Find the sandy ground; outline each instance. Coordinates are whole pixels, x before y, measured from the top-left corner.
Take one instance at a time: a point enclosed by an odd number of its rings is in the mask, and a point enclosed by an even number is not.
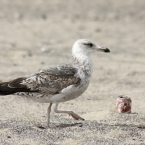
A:
[[[49,1],[42,0],[20,1],[17,0],[13,1],[0,0],[0,81],[6,81],[14,78],[24,76],[36,72],[41,69],[54,65],[64,63],[71,61],[71,47],[76,40],[82,38],[87,38],[97,43],[98,45],[107,47],[111,50],[111,54],[99,53],[93,54],[92,57],[94,64],[94,70],[91,83],[87,91],[81,96],[75,100],[60,104],[60,109],[71,110],[81,115],[86,121],[74,121],[69,115],[51,113],[51,123],[52,129],[42,129],[37,126],[46,126],[46,113],[48,104],[41,104],[27,101],[17,96],[0,96],[0,145],[77,145],[144,145],[145,143],[145,79],[145,2],[142,0],[115,1],[113,0],[95,0],[91,1],[85,0],[71,0],[69,1],[65,0],[61,1],[57,0]],[[128,94],[133,101],[131,114],[120,114],[114,111],[117,95]],[[44,48],[46,51],[42,51]]]

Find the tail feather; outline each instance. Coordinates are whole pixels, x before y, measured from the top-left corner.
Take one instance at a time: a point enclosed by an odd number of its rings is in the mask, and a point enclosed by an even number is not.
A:
[[[23,77],[24,78],[18,78],[9,82],[4,82],[0,83],[0,95],[8,95],[13,94],[19,92],[39,92],[37,90],[33,91],[29,88],[26,87],[28,86],[24,86],[26,85],[21,84],[24,79],[27,79]]]

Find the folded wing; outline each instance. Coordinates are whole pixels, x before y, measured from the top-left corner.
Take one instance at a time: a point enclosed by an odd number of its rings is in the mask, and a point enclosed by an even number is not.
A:
[[[0,95],[6,95],[13,94],[19,92],[39,92],[43,94],[51,94],[51,95],[60,93],[62,89],[63,89],[71,85],[78,85],[80,82],[80,78],[76,76],[77,70],[77,69],[70,65],[61,65],[63,66],[51,67],[52,68],[42,70],[39,72],[30,76],[21,78],[18,78],[9,82],[0,83]]]

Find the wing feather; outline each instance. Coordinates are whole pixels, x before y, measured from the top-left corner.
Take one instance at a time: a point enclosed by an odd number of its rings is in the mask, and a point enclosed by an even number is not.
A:
[[[24,85],[28,88],[29,88],[34,91],[34,90],[38,90],[42,93],[47,94],[56,94],[60,92],[61,92],[61,90],[71,85],[76,85],[80,83],[80,78],[78,77],[76,77],[77,69],[72,66],[68,65],[61,65],[63,66],[53,67],[52,67],[48,69],[41,70],[39,73],[32,75],[24,80],[22,81],[22,85]]]

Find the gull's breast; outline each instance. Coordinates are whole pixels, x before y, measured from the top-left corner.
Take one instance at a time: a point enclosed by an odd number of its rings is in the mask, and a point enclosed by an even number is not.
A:
[[[57,94],[51,97],[52,102],[56,103],[57,102],[64,102],[75,99],[76,98],[83,94],[85,92],[89,85],[89,80],[82,80],[80,84],[76,86],[74,85],[68,86],[68,87],[63,89],[60,94]]]

